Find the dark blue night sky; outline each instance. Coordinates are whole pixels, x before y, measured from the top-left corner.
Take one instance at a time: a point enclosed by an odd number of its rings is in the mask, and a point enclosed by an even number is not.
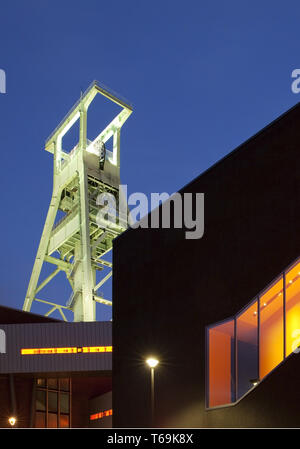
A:
[[[43,150],[45,140],[91,82],[96,78],[133,102],[134,111],[122,129],[121,156],[121,177],[129,191],[173,193],[299,101],[300,96],[291,91],[291,72],[300,66],[299,24],[300,20],[300,2],[265,1],[137,0],[94,1],[40,0],[2,0],[0,4],[0,68],[6,71],[8,93],[0,95],[1,195],[1,243],[0,304],[18,308],[22,307],[35,256],[49,204],[52,188],[52,156]],[[92,138],[110,119],[111,108],[106,104],[95,107],[88,130]],[[96,318],[109,319],[112,311],[103,307]],[[64,302],[66,293],[59,289],[51,292]],[[33,311],[43,314],[44,310],[34,306]]]

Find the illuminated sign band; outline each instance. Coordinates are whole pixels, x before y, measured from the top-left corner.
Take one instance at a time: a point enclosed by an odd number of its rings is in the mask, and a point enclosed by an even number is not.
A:
[[[112,346],[92,346],[90,347],[69,347],[47,348],[32,348],[26,349],[28,348],[21,349],[21,355],[34,355],[57,354],[66,354],[89,353],[99,353],[112,352]]]
[[[109,410],[108,410],[94,414],[90,415],[90,420],[94,420],[101,419],[105,417],[112,416],[113,412],[113,410],[111,409]]]

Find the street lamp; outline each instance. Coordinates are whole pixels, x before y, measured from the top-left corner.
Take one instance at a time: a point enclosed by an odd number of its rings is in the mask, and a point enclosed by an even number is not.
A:
[[[147,365],[150,367],[151,373],[151,413],[152,427],[154,427],[154,369],[159,363],[159,361],[155,358],[151,357],[146,360]]]
[[[13,426],[14,426],[16,422],[16,418],[13,416],[8,419],[10,420],[8,420],[10,425]]]

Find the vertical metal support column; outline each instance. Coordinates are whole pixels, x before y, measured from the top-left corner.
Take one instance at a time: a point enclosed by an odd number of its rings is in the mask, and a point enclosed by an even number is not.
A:
[[[155,392],[154,373],[154,369],[155,368],[151,367],[151,405],[151,424],[153,428],[155,425]]]
[[[82,160],[80,161],[79,176],[80,202],[81,239],[82,281],[82,294],[83,316],[81,319],[76,319],[79,317],[75,317],[75,321],[96,321],[95,310],[95,302],[93,299],[93,276],[91,264],[91,246],[90,241],[89,218],[89,208],[88,185],[88,180],[82,154]]]
[[[28,288],[23,308],[26,311],[30,311],[35,294],[35,292],[42,267],[46,253],[51,231],[53,227],[58,208],[61,195],[61,189],[55,193],[53,193],[42,235],[36,257],[28,287]]]
[[[118,129],[114,132],[113,139],[113,155],[115,166],[116,164],[119,168],[120,166],[120,128],[116,128]]]
[[[84,150],[86,149],[87,139],[87,111],[84,105],[82,104],[81,103],[80,115],[80,119],[79,142],[79,146]]]

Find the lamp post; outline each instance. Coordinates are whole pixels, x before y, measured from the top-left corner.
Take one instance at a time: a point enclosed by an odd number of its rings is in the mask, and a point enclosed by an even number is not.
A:
[[[159,361],[155,358],[151,357],[146,360],[147,365],[150,367],[151,379],[151,422],[153,428],[154,426],[154,371],[155,367],[159,364]]]

